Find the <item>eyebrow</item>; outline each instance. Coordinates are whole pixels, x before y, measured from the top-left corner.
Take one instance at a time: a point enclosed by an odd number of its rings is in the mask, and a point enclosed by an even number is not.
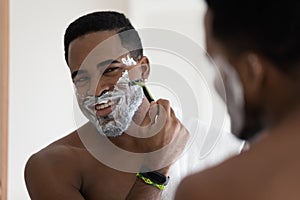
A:
[[[77,70],[73,72],[72,75],[72,79],[73,79],[78,75],[87,73],[87,70]]]
[[[106,60],[97,64],[97,68],[107,66],[111,64],[115,64],[116,62],[116,64],[120,63],[120,61],[111,59],[107,59],[109,60]]]

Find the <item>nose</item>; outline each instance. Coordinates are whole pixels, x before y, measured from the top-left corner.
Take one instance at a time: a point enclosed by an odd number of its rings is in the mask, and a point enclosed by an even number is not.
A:
[[[98,97],[109,91],[113,91],[116,84],[119,78],[118,76],[112,77],[101,76],[101,78],[95,76],[92,81],[90,89],[90,95],[93,95]]]
[[[109,91],[112,91],[114,87],[114,85],[107,82],[106,82],[99,80],[96,88],[94,92],[95,96],[99,97],[100,96]]]

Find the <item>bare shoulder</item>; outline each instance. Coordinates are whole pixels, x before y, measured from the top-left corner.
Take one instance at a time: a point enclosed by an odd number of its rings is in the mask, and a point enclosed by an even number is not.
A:
[[[219,165],[187,177],[181,183],[177,190],[176,199],[205,199],[209,200],[222,199],[228,199],[235,200],[242,199],[246,200],[255,199],[259,200],[266,199],[285,199],[289,196],[289,199],[300,199],[300,192],[297,187],[300,183],[300,172],[299,174],[300,163],[299,159],[296,159],[300,150],[299,142],[295,139],[282,139],[282,137],[271,137],[273,138],[264,140],[256,144],[252,149],[232,158],[231,158]],[[282,148],[277,148],[279,143]]]
[[[186,177],[181,183],[177,189],[176,200],[200,199],[212,200],[227,199],[235,200],[244,199],[246,200],[251,199],[266,199],[264,198],[260,198],[266,185],[266,182],[262,181],[257,182],[260,178],[266,175],[266,173],[270,169],[267,165],[262,168],[262,163],[264,163],[265,155],[259,156],[256,151],[247,151],[231,158],[218,165]]]
[[[56,141],[34,154],[30,157],[27,163],[26,168],[31,167],[42,164],[43,165],[47,165],[50,167],[54,164],[56,169],[60,164],[66,165],[65,164],[69,165],[68,164],[68,163],[76,160],[76,155],[80,149],[81,148],[78,144],[80,143],[76,142],[76,132],[74,132]]]
[[[181,183],[177,190],[176,200],[187,199],[204,199],[208,200],[227,199],[235,200],[242,199],[261,199],[256,197],[260,196],[260,191],[265,187],[263,182],[256,183],[258,177],[262,177],[264,174],[264,170],[260,170],[259,161],[253,156],[253,152],[245,152],[240,155],[231,158],[216,166],[186,177]],[[252,198],[254,194],[255,198]],[[255,191],[255,194],[252,192]]]
[[[237,174],[234,173],[235,169],[235,164],[232,163],[236,163],[235,158],[233,158],[226,161],[219,165],[205,170],[191,175],[187,177],[182,181],[177,189],[176,200],[191,199],[205,199],[209,200],[222,199],[231,199],[228,197],[222,196],[232,189],[235,190],[235,188],[231,188],[232,182],[232,176]]]
[[[51,199],[51,195],[49,195],[47,191],[52,191],[53,194],[58,196],[52,196],[52,198],[56,198],[61,195],[58,193],[63,193],[69,190],[74,190],[74,194],[79,191],[81,178],[80,177],[80,168],[79,161],[81,148],[79,143],[76,138],[76,132],[74,132],[69,135],[53,143],[36,153],[31,156],[28,160],[25,167],[25,179],[27,188],[32,199],[39,199],[39,197],[43,198],[43,196],[35,197],[38,195],[43,195],[43,193]],[[53,190],[58,192],[56,194]]]

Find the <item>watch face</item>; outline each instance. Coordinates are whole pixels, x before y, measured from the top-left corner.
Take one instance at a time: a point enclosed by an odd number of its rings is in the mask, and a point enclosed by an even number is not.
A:
[[[140,173],[145,177],[148,178],[155,183],[162,185],[167,185],[168,181],[169,181],[169,177],[166,177],[166,176],[155,171],[151,171],[153,172]]]

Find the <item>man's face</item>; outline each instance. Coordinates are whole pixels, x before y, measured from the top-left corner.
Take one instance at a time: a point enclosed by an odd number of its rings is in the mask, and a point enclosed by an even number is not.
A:
[[[226,103],[227,107],[231,120],[231,125],[232,133],[242,139],[250,139],[260,131],[262,130],[262,123],[261,118],[256,105],[252,102],[251,98],[247,98],[247,87],[248,83],[245,78],[245,74],[247,74],[244,60],[233,56],[233,54],[229,52],[219,40],[215,39],[212,33],[212,12],[208,10],[205,17],[206,42],[208,54],[212,57],[220,72],[223,80],[216,80],[215,83],[216,89],[222,98]],[[221,90],[220,84],[224,84],[225,92],[225,96]]]
[[[119,36],[113,31],[100,31],[93,33],[87,34],[71,42],[69,48],[69,66],[71,70],[72,78],[76,90],[78,103],[85,116],[93,123],[101,134],[108,136],[117,136],[122,134],[128,127],[131,122],[133,116],[142,102],[143,96],[142,89],[138,86],[129,85],[131,80],[141,79],[141,73],[138,69],[138,63],[131,57],[127,50],[122,47]]]

